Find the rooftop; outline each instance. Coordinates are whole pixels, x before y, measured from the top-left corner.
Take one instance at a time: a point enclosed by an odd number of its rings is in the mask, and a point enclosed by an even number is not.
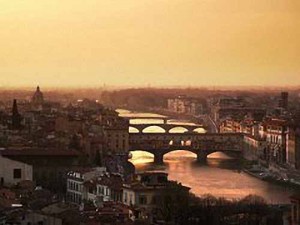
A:
[[[0,151],[0,154],[3,156],[78,156],[82,154],[82,153],[72,150],[67,150],[49,149],[42,149],[30,148],[26,148],[24,149],[5,149]]]
[[[284,126],[288,125],[288,121],[284,119],[274,118],[270,118],[272,119],[265,120],[264,123],[266,125],[280,126]]]
[[[295,194],[291,196],[290,197],[291,200],[295,200],[299,201],[300,199],[300,194]]]

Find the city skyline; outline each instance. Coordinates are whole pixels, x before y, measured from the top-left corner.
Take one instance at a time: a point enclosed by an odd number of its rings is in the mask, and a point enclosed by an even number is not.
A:
[[[231,0],[198,1],[194,0],[188,1],[177,0],[171,1],[124,1],[92,0],[87,2],[66,0],[62,2],[46,0],[42,2],[29,1],[23,2],[1,1],[0,23],[4,25],[0,30],[2,40],[0,44],[1,57],[0,64],[0,83],[2,87],[27,87],[38,84],[44,87],[97,87],[102,85],[131,87],[140,86],[217,86],[291,86],[300,84],[300,42],[300,6],[297,0],[279,0],[272,5],[260,0],[238,2]]]
[[[47,224],[76,225],[191,225],[247,224],[300,225],[300,23],[300,0],[66,0],[18,1],[0,0],[0,224],[43,225]]]

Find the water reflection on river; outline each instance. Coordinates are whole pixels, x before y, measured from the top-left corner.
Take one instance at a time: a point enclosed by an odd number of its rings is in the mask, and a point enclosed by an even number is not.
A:
[[[289,196],[294,193],[292,189],[262,181],[242,172],[240,162],[227,156],[222,153],[215,153],[209,156],[206,164],[200,164],[196,162],[196,155],[186,151],[177,151],[169,153],[164,156],[164,165],[157,165],[153,163],[153,156],[149,153],[138,151],[133,151],[131,161],[135,166],[137,171],[165,171],[169,173],[169,178],[175,180],[190,187],[192,192],[199,196],[207,194],[211,194],[215,196],[230,198],[241,198],[250,194],[254,194],[262,196],[270,203],[289,203]],[[148,123],[144,120],[135,120],[135,123]],[[158,128],[152,127],[149,132],[156,132]],[[178,132],[185,132],[179,129]],[[156,122],[151,120],[151,123]],[[140,115],[144,116],[141,112]]]
[[[164,158],[164,165],[157,165],[153,163],[153,157],[151,154],[143,152],[134,152],[133,155],[132,161],[135,166],[137,171],[165,171],[169,173],[169,179],[176,180],[192,188],[191,191],[199,196],[207,194],[211,194],[215,196],[230,198],[241,198],[250,194],[254,194],[262,196],[271,203],[289,203],[289,197],[292,193],[291,189],[286,188],[265,182],[257,179],[242,172],[239,162],[235,159],[226,158],[222,153],[216,153],[208,159],[205,165],[196,162],[196,155],[185,151],[177,151],[167,154]]]

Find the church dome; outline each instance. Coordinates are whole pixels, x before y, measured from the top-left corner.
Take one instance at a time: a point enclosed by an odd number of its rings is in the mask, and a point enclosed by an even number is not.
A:
[[[38,85],[36,91],[34,94],[32,98],[32,103],[37,104],[42,104],[44,101],[43,93],[40,91],[40,87]]]

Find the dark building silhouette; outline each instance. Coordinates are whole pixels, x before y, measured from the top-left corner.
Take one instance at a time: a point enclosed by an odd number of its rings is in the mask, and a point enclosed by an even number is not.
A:
[[[17,101],[18,100],[14,99],[13,104],[12,112],[12,116],[11,118],[12,124],[11,128],[15,130],[21,129],[21,121],[22,119],[20,114],[18,110]]]
[[[34,94],[32,98],[32,103],[36,105],[40,105],[44,103],[44,98],[43,94],[40,90],[40,88],[38,85],[36,91]]]
[[[288,96],[289,96],[288,92],[281,92],[281,94],[279,102],[279,107],[284,109],[288,109]]]

